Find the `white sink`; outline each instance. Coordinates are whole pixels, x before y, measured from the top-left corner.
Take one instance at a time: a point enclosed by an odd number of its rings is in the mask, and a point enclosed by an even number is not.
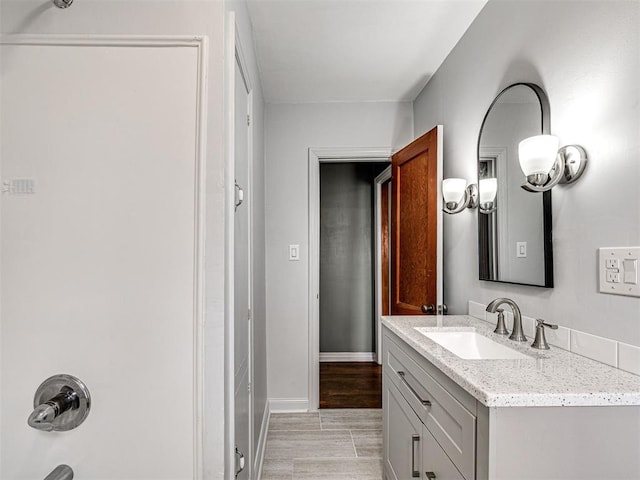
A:
[[[508,347],[494,341],[474,331],[439,331],[433,330],[427,327],[420,327],[416,328],[419,332],[459,357],[465,359],[530,359],[530,357]]]

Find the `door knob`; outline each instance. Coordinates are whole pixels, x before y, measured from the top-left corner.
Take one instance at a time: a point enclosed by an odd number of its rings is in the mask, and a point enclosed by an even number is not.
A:
[[[244,192],[237,182],[235,182],[235,190],[236,194],[235,205],[235,210],[243,203],[244,199]]]
[[[434,304],[430,304],[428,305],[422,305],[421,307],[421,311],[426,314],[433,314],[436,312],[436,308]]]
[[[245,467],[245,458],[243,453],[236,446],[235,450],[236,462],[236,468],[235,477],[237,478],[239,474],[239,473],[243,471]]]

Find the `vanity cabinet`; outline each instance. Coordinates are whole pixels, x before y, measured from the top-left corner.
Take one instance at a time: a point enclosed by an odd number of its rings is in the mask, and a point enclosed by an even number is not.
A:
[[[391,480],[403,480],[409,478],[475,480],[476,460],[476,435],[477,401],[433,367],[412,357],[411,349],[387,332],[383,338],[384,363],[383,388],[385,467],[387,477]]]
[[[469,393],[394,332],[385,326],[383,330],[383,411],[384,471],[386,480],[422,479],[427,480],[529,480],[640,479],[640,406],[636,404],[571,405],[548,404],[550,398],[568,390],[555,384],[546,397],[535,397],[539,401],[529,400],[530,405],[488,407]],[[522,385],[521,375],[526,374],[527,382],[548,381],[574,361],[560,351],[559,356],[566,359],[565,364],[544,363],[543,359],[533,360],[534,371],[511,361],[504,364],[499,374],[504,385]],[[601,367],[592,362],[579,371],[585,376]],[[509,395],[516,402],[528,397],[514,386],[514,393]],[[399,334],[417,336],[412,327]],[[588,399],[591,391],[586,384],[584,396]],[[611,393],[613,401],[620,398],[620,394]],[[476,364],[469,363],[468,370],[472,370]],[[574,363],[583,365],[579,359]]]

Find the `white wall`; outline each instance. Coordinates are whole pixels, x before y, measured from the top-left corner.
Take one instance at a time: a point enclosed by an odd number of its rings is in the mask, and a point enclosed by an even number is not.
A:
[[[476,142],[482,119],[493,98],[503,87],[516,82],[532,82],[541,85],[548,93],[551,109],[551,132],[559,136],[562,144],[578,143],[584,146],[591,158],[587,170],[577,184],[553,189],[553,233],[555,289],[547,289],[478,281],[476,212],[469,211],[446,219],[444,227],[444,294],[451,313],[466,313],[468,299],[484,303],[503,295],[518,301],[524,313],[572,328],[640,346],[640,299],[598,294],[597,289],[597,247],[640,245],[640,88],[640,4],[636,1],[553,1],[506,1],[492,0],[487,5],[414,103],[416,137],[438,122],[444,124],[444,175],[476,179]]]
[[[197,47],[59,46],[3,46],[1,174],[4,179],[31,177],[37,183],[34,195],[3,195],[1,202],[0,293],[2,343],[1,384],[2,444],[0,477],[12,479],[42,478],[60,463],[69,463],[79,477],[111,479],[193,479],[197,413],[195,407],[194,338],[199,335],[195,315],[196,224],[197,154],[198,56]],[[26,421],[37,386],[44,380],[57,373],[70,373],[85,381],[92,395],[92,409],[85,423],[66,434],[42,433],[28,427]],[[167,411],[165,400],[169,398],[173,408]]]
[[[266,111],[266,149],[267,281],[267,326],[268,395],[270,399],[297,399],[303,402],[308,398],[308,286],[309,279],[308,262],[308,148],[313,147],[392,147],[398,149],[411,141],[413,133],[411,103],[386,103],[268,104]],[[288,262],[288,244],[300,244],[301,261]]]
[[[92,1],[77,1],[67,11],[53,8],[50,2],[42,0],[1,0],[0,28],[3,33],[103,34],[168,35],[205,35],[209,37],[208,78],[206,168],[205,313],[205,370],[204,374],[205,478],[223,478],[224,467],[224,392],[222,387],[224,374],[224,200],[223,113],[223,4],[219,0],[170,2],[166,1],[130,0],[119,2],[98,0]],[[154,122],[153,115],[146,115],[147,121]],[[52,92],[60,91],[53,84]]]

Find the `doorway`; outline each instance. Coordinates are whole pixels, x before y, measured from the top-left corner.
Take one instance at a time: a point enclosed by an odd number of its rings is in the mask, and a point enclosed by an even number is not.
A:
[[[310,189],[309,204],[310,231],[309,236],[309,268],[310,272],[309,307],[309,410],[314,411],[320,407],[320,256],[320,164],[338,163],[374,163],[379,165],[379,172],[389,165],[391,154],[391,148],[372,148],[370,149],[309,149],[309,185]],[[373,342],[367,352],[350,352],[347,357],[324,356],[323,360],[338,360],[343,373],[348,361],[353,360],[360,368],[366,361],[372,368],[379,368],[375,361],[375,340],[376,334],[372,332]],[[373,296],[373,283],[369,284],[369,290]],[[373,193],[373,180],[369,187]],[[373,305],[371,302],[371,312],[375,312]],[[371,258],[374,252],[372,243]],[[374,224],[372,215],[370,222]],[[371,324],[373,332],[375,324]],[[373,270],[370,271],[373,279]]]
[[[375,278],[375,209],[374,201],[375,179],[388,165],[383,162],[326,162],[320,164],[320,295],[319,299],[320,327],[320,408],[380,408],[381,398],[380,366],[376,363]]]

